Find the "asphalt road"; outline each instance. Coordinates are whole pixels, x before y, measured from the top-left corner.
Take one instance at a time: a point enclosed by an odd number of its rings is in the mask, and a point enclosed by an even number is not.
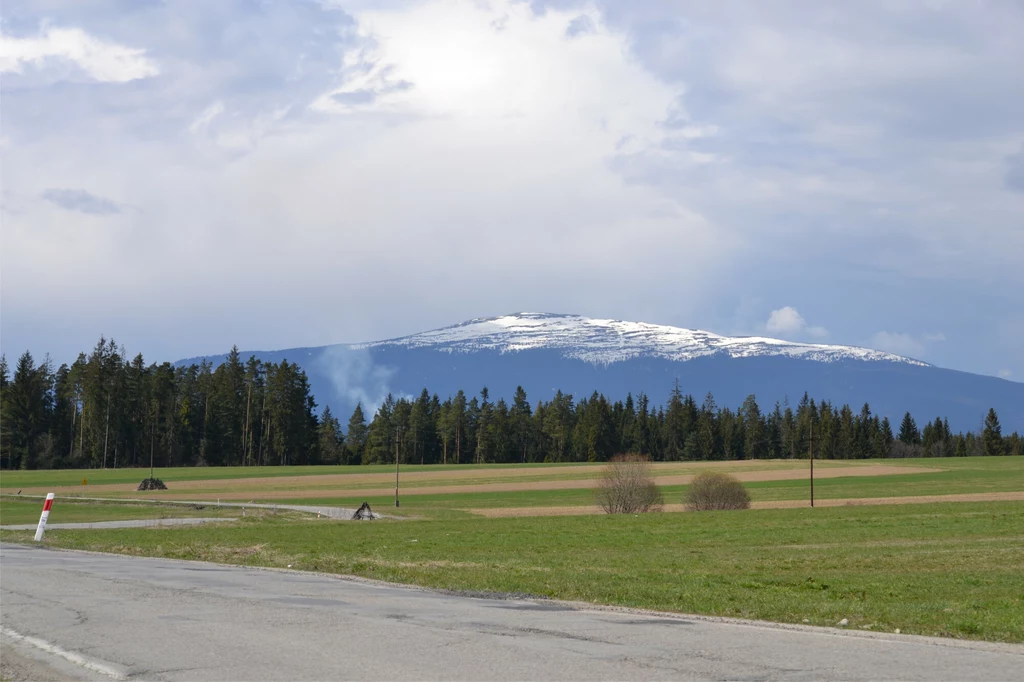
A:
[[[186,680],[459,680],[631,679],[858,680],[1019,680],[1024,666],[1024,646],[971,643],[897,635],[886,635],[586,608],[555,602],[475,598],[307,573],[239,568],[199,563],[48,550],[43,547],[0,546],[0,630],[5,654],[31,678]]]

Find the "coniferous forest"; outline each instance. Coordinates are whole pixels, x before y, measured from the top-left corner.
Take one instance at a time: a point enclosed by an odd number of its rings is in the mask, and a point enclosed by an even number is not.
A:
[[[623,452],[643,453],[655,460],[722,460],[809,457],[833,459],[1024,454],[1024,440],[1017,432],[1003,436],[995,410],[990,410],[976,433],[953,433],[941,414],[920,426],[908,412],[897,425],[872,413],[867,403],[856,410],[803,395],[797,402],[761,407],[752,394],[739,406],[719,406],[710,393],[699,402],[677,385],[666,387],[667,399],[655,401],[644,395],[609,398],[600,394],[578,397],[558,392],[552,399],[532,404],[521,387],[510,402],[491,399],[486,387],[471,395],[463,391],[443,399],[425,388],[418,397],[389,397],[370,415],[358,406],[344,426],[326,405],[318,416],[305,372],[296,364],[242,360],[236,347],[216,369],[208,362],[178,368],[169,363],[147,365],[140,354],[131,359],[113,340],[100,339],[93,351],[55,369],[48,359],[38,363],[26,351],[12,368],[0,357],[0,466],[11,469],[223,465],[277,465],[390,463],[429,464],[602,461]]]

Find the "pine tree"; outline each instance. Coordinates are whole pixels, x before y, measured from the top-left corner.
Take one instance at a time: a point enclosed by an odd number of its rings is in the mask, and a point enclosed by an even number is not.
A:
[[[429,445],[434,438],[434,432],[433,425],[429,417],[430,396],[428,390],[424,387],[419,398],[412,406],[409,418],[409,431],[408,438],[411,449],[411,461],[421,464],[427,463],[427,456]]]
[[[669,397],[665,417],[665,421],[661,439],[662,447],[662,456],[664,460],[674,461],[682,459],[687,433],[684,403],[677,379]]]
[[[984,448],[984,454],[988,456],[1000,456],[1004,454],[1004,447],[999,420],[994,408],[991,407],[985,419],[982,437]]]
[[[531,438],[531,431],[530,427],[532,412],[526,393],[522,386],[517,386],[513,400],[513,404],[510,410],[511,432],[516,443],[519,460],[524,463],[527,461],[527,453]]]
[[[11,464],[10,437],[10,428],[7,415],[8,414],[7,399],[10,380],[9,373],[9,369],[5,354],[0,354],[0,468],[9,468],[13,465]]]
[[[504,463],[516,461],[516,449],[511,427],[510,410],[504,398],[500,398],[495,405],[493,411],[492,432],[495,445],[494,461]]]
[[[922,440],[915,421],[908,411],[906,412],[901,424],[898,439],[901,442],[908,445],[919,445]]]
[[[349,420],[345,437],[345,461],[349,464],[362,464],[367,436],[367,425],[361,402],[357,404]]]
[[[36,368],[32,354],[26,351],[18,360],[11,383],[5,390],[4,421],[9,432],[10,445],[9,464],[10,468],[36,469],[40,454],[40,440],[47,430],[49,392],[47,384],[48,371],[45,362]]]
[[[344,464],[344,443],[339,422],[332,413],[329,406],[326,406],[319,420],[318,435],[319,456],[321,461],[328,464]]]
[[[458,465],[461,461],[462,453],[467,439],[465,437],[468,418],[467,413],[467,400],[464,392],[460,389],[452,402],[449,419],[454,436],[454,462]]]
[[[493,462],[493,454],[495,447],[493,428],[493,404],[489,400],[489,392],[486,386],[480,392],[481,400],[478,411],[476,411],[476,433],[475,462],[479,464]]]
[[[717,459],[720,445],[719,440],[718,427],[716,421],[717,406],[710,391],[706,396],[698,418],[697,434],[698,448],[701,460],[710,460]]]
[[[557,391],[546,412],[546,418],[543,426],[545,434],[550,438],[554,445],[554,456],[549,460],[558,462],[567,461],[567,455],[570,450],[572,433],[574,425],[575,409],[572,395],[567,394]]]
[[[766,456],[766,449],[765,424],[756,401],[755,395],[751,394],[746,399],[741,410],[745,429],[744,448],[744,456],[749,459],[760,459]]]
[[[876,424],[874,431],[872,442],[872,456],[876,458],[886,458],[890,456],[891,452],[891,444],[893,437],[891,429],[891,425],[887,416],[880,421],[877,415],[873,418]]]

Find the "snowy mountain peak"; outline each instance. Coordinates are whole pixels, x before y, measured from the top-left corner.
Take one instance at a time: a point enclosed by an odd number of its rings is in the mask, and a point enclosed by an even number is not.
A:
[[[823,362],[835,362],[843,360],[882,361],[928,366],[923,362],[881,351],[849,346],[799,343],[764,337],[727,337],[704,331],[636,322],[588,318],[577,315],[523,312],[498,317],[473,319],[456,325],[395,339],[360,345],[361,348],[385,347],[430,348],[449,353],[470,353],[483,350],[496,350],[502,353],[539,349],[556,350],[566,357],[600,365],[647,357],[681,361],[716,355],[738,358],[772,356],[785,356]]]

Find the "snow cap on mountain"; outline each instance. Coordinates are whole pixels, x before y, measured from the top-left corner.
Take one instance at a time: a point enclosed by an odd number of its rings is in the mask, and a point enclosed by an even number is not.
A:
[[[923,362],[886,352],[850,346],[800,343],[764,337],[727,337],[704,331],[644,323],[591,318],[575,315],[525,312],[490,318],[478,318],[455,325],[404,337],[359,345],[363,348],[392,346],[410,348],[431,348],[448,353],[470,353],[482,350],[495,350],[506,353],[537,349],[556,350],[566,357],[603,365],[643,357],[685,361],[705,356],[722,355],[734,358],[768,356],[796,357],[821,362],[835,362],[843,360],[884,361],[926,366]]]

